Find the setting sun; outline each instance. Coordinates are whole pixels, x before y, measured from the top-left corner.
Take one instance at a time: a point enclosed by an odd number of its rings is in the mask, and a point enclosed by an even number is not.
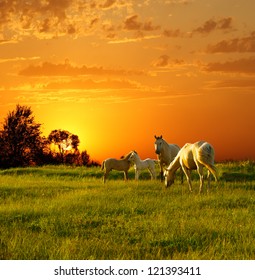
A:
[[[79,136],[81,150],[87,150],[93,160],[101,161],[107,157],[119,157],[134,149],[143,157],[157,158],[154,149],[154,135],[163,135],[166,141],[182,146],[187,142],[206,140],[214,146],[217,160],[236,159],[255,159],[254,105],[255,101],[255,58],[254,1],[227,1],[215,0],[206,1],[194,0],[146,1],[120,0],[80,1],[66,0],[62,2],[29,0],[22,3],[18,1],[5,2],[1,5],[0,40],[0,70],[1,122],[8,112],[18,104],[30,106],[38,122],[42,124],[42,129],[45,136],[55,129],[63,129]]]

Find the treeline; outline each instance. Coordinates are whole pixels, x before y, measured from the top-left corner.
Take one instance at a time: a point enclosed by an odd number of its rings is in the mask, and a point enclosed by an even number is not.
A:
[[[36,122],[30,107],[26,106],[17,105],[15,110],[9,112],[3,122],[0,132],[0,168],[20,167],[41,165],[50,164],[65,164],[83,166],[99,165],[96,161],[91,160],[89,155],[86,150],[80,152],[78,148],[80,141],[78,136],[66,130],[57,129],[52,131],[51,132],[48,137],[42,136],[41,128],[41,124]]]

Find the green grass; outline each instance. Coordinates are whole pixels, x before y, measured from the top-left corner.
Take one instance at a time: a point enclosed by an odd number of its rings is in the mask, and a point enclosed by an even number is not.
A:
[[[133,180],[134,172],[130,171],[131,181],[123,182],[123,174],[113,171],[105,186],[102,182],[102,173],[99,168],[67,167],[63,166],[55,167],[49,166],[32,168],[19,168],[0,171],[0,259],[254,259],[255,255],[254,241],[255,237],[254,219],[255,215],[255,166],[253,162],[217,164],[221,179],[217,184],[213,181],[209,193],[205,190],[200,196],[198,193],[198,178],[194,171],[193,180],[194,193],[189,193],[186,180],[181,186],[179,179],[171,188],[165,190],[160,181],[150,181],[147,173],[142,174],[142,179],[138,183]]]

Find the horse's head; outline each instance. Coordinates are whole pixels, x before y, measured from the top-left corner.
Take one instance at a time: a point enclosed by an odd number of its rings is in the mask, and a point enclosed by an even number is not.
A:
[[[165,187],[170,187],[174,182],[174,173],[170,171],[169,167],[167,168],[166,168],[164,172],[165,182]]]
[[[133,151],[130,155],[128,160],[131,162],[134,162],[136,154],[137,154],[136,151]]]
[[[155,146],[155,153],[159,155],[161,153],[163,142],[162,135],[158,137],[156,135],[154,136],[156,140],[154,144]]]

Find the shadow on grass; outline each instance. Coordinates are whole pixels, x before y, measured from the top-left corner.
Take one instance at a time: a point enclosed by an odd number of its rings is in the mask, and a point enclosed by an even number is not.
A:
[[[250,181],[255,180],[255,173],[249,173],[231,172],[223,172],[221,178],[221,180],[223,180],[227,182],[239,182]]]

